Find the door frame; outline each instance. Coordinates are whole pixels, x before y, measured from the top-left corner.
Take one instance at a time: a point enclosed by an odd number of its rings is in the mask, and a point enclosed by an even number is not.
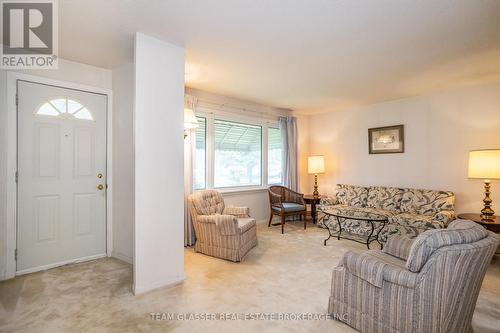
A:
[[[7,210],[6,229],[5,274],[4,279],[12,278],[18,275],[54,267],[65,264],[94,259],[98,257],[92,257],[76,259],[61,263],[44,266],[39,269],[27,270],[17,273],[16,268],[17,228],[17,218],[18,194],[16,178],[16,174],[18,166],[18,148],[17,141],[18,133],[16,96],[17,94],[17,84],[18,80],[28,81],[39,84],[54,86],[60,88],[64,88],[105,95],[107,100],[106,111],[106,168],[107,182],[106,205],[106,256],[110,258],[112,251],[112,191],[113,193],[112,178],[112,90],[72,82],[53,79],[15,72],[7,72],[7,172],[7,178],[6,182],[7,192]]]

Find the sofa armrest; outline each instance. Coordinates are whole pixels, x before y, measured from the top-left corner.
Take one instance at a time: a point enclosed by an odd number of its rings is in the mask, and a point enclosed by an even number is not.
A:
[[[415,288],[418,274],[411,272],[404,268],[390,265],[367,252],[360,254],[348,251],[344,255],[341,265],[345,267],[348,272],[381,289],[384,281],[409,288]]]
[[[437,213],[433,216],[433,220],[443,224],[443,227],[447,227],[449,223],[455,219],[456,218],[455,213],[456,212],[448,210],[444,210]]]
[[[226,207],[223,212],[223,215],[232,215],[238,217],[249,217],[250,213],[250,211],[249,207]]]
[[[383,252],[406,261],[409,255],[410,250],[414,240],[407,237],[396,235],[394,235],[389,237],[383,249]]]
[[[323,197],[325,198],[321,198],[319,204],[319,209],[321,209],[324,207],[332,206],[337,205],[339,204],[337,199],[333,197]]]
[[[203,215],[198,217],[198,222],[203,223],[214,223],[221,235],[227,236],[236,235],[239,229],[237,223],[235,216],[231,215],[222,215],[217,214],[213,215]]]

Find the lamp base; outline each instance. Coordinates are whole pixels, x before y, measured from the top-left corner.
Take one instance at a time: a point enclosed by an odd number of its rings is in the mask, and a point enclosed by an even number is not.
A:
[[[491,192],[490,189],[490,180],[486,180],[484,181],[485,185],[484,184],[485,192],[485,197],[483,200],[484,206],[482,210],[481,211],[481,218],[482,220],[487,222],[491,222],[495,221],[495,213],[493,209],[491,208],[492,200],[490,197]]]
[[[313,196],[315,197],[319,197],[318,187],[317,180],[317,174],[315,174],[315,180],[314,187]]]

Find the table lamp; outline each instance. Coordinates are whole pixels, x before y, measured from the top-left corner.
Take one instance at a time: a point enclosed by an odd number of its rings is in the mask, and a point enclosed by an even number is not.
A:
[[[500,180],[500,149],[490,149],[486,150],[474,150],[469,152],[468,178],[475,179],[484,179],[485,197],[483,201],[484,206],[481,212],[481,217],[483,221],[490,222],[494,221],[495,217],[495,213],[491,207],[492,201],[490,197],[490,186],[491,180]]]
[[[317,155],[313,156],[309,156],[308,159],[308,173],[310,174],[314,174],[315,178],[314,189],[313,194],[314,198],[319,196],[317,180],[317,175],[325,172],[325,168],[324,157],[323,155]]]

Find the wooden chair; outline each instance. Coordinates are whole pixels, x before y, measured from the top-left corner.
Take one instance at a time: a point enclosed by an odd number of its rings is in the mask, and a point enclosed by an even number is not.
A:
[[[283,235],[286,217],[299,215],[301,220],[303,219],[304,223],[304,229],[306,229],[306,206],[303,198],[303,194],[294,191],[283,186],[271,186],[268,191],[269,195],[271,213],[268,225],[270,227],[274,215],[281,216],[281,222],[272,225],[277,225],[281,224],[281,232]]]

